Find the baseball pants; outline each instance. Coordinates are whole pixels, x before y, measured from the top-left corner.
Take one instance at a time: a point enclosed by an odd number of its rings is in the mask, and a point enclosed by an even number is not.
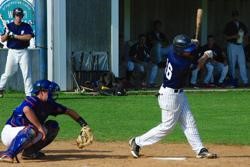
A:
[[[153,144],[159,141],[173,130],[178,121],[179,124],[180,123],[182,129],[189,143],[194,151],[198,154],[201,148],[204,148],[199,135],[194,118],[190,110],[187,99],[183,91],[180,90],[176,93],[174,89],[166,87],[167,88],[161,87],[159,91],[158,101],[161,109],[161,113],[162,118],[161,119],[161,123],[144,134],[140,136],[135,138],[135,143],[141,147]]]
[[[1,133],[1,138],[2,142],[5,146],[9,147],[14,138],[16,137],[19,132],[25,128],[25,126],[13,127],[10,125],[6,124],[3,129]],[[41,141],[42,136],[39,132],[38,134],[34,140],[33,140],[31,144],[37,143],[40,139]],[[47,133],[47,129],[45,128],[44,128],[46,133]]]
[[[22,72],[22,76],[23,76],[25,92],[26,96],[31,96],[32,86],[31,71],[29,63],[29,58],[27,49],[22,49],[18,50],[14,49],[9,49],[6,63],[4,75],[3,73],[0,80],[0,90],[5,88],[5,86],[9,77],[13,75],[18,69],[18,65],[19,65]]]

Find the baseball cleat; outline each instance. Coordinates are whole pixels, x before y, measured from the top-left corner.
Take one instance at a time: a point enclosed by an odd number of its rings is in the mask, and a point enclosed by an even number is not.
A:
[[[129,140],[129,145],[131,149],[131,153],[134,158],[138,158],[139,156],[140,147],[135,143],[135,138],[133,138]]]
[[[9,156],[5,154],[2,154],[0,158],[0,162],[13,163],[14,163],[14,159]]]
[[[202,148],[196,157],[196,158],[203,159],[201,158],[213,159],[217,158],[217,154],[208,152],[209,151],[205,148]]]
[[[40,159],[46,156],[45,153],[42,152],[28,153],[23,152],[21,157],[23,157],[21,158],[27,160],[36,159]]]

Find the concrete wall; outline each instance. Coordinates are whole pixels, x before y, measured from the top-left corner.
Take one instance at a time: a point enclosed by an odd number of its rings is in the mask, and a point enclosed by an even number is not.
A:
[[[39,72],[40,63],[39,58],[39,49],[29,49],[30,60],[31,64],[32,72],[32,82],[34,82],[39,79],[40,79]],[[24,91],[24,87],[22,74],[20,68],[19,68],[17,73],[16,73],[11,77],[9,79],[6,86],[7,89],[14,90]],[[8,49],[1,49],[0,52],[0,75],[2,75],[5,69],[5,65],[7,56]]]

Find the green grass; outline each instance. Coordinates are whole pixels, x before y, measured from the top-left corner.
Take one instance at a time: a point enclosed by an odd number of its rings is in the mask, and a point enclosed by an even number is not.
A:
[[[156,97],[152,95],[132,95],[120,97],[94,96],[61,94],[58,102],[59,102],[75,110],[87,120],[93,130],[96,140],[101,141],[127,141],[130,137],[140,135],[159,124],[161,118],[160,111]],[[204,143],[229,144],[250,145],[250,91],[230,91],[228,92],[186,92],[192,112],[196,120],[199,131],[202,139]],[[10,115],[12,111],[22,100],[24,94],[16,93],[9,93],[2,99],[0,99],[0,128],[2,128],[6,120]],[[70,117],[62,115],[64,116],[50,117],[60,122],[61,130],[57,138],[61,140],[75,139],[79,132],[80,128],[78,124],[73,121]],[[187,141],[180,127],[178,125],[173,132],[169,136],[164,138],[163,142],[175,142],[182,143]]]

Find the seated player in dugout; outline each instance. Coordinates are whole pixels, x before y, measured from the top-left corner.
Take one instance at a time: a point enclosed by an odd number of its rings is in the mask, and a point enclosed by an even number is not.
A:
[[[216,44],[215,39],[213,35],[208,35],[207,39],[207,43],[201,47],[200,48],[198,52],[199,55],[203,55],[205,51],[210,50],[212,51],[213,57],[214,58],[209,58],[206,63],[205,66],[206,71],[202,86],[203,87],[209,88],[210,87],[215,87],[214,83],[215,85],[219,87],[224,87],[225,85],[224,81],[225,81],[228,71],[228,66],[226,56],[223,50],[220,46]],[[199,74],[200,69],[196,68],[195,67],[192,71],[192,76],[190,82],[192,87],[194,88],[199,87],[197,84],[198,72]],[[218,79],[216,81],[215,78],[216,74],[218,75]]]
[[[57,93],[60,89],[59,85],[54,82],[51,82],[47,80],[38,80],[33,86],[33,96],[26,97],[26,99],[15,109],[10,117],[7,121],[1,133],[1,139],[3,143],[7,148],[5,151],[0,154],[0,162],[14,163],[14,157],[18,163],[17,155],[22,152],[22,159],[37,159],[45,157],[45,154],[40,150],[48,145],[54,140],[57,135],[59,131],[59,123],[54,120],[47,120],[49,115],[56,116],[61,114],[65,114],[69,116],[83,127],[88,129],[90,134],[91,133],[90,129],[87,123],[78,113],[73,110],[66,107],[56,102]],[[93,139],[92,133],[90,139],[89,145]]]
[[[127,65],[127,77],[130,82],[133,82],[133,85],[136,87],[144,87],[147,85],[146,80],[147,75],[146,72],[146,67],[148,66],[148,62],[150,58],[150,53],[148,48],[146,45],[146,35],[144,34],[140,34],[138,37],[138,42],[137,42],[132,46],[131,47],[129,53],[129,59]]]

